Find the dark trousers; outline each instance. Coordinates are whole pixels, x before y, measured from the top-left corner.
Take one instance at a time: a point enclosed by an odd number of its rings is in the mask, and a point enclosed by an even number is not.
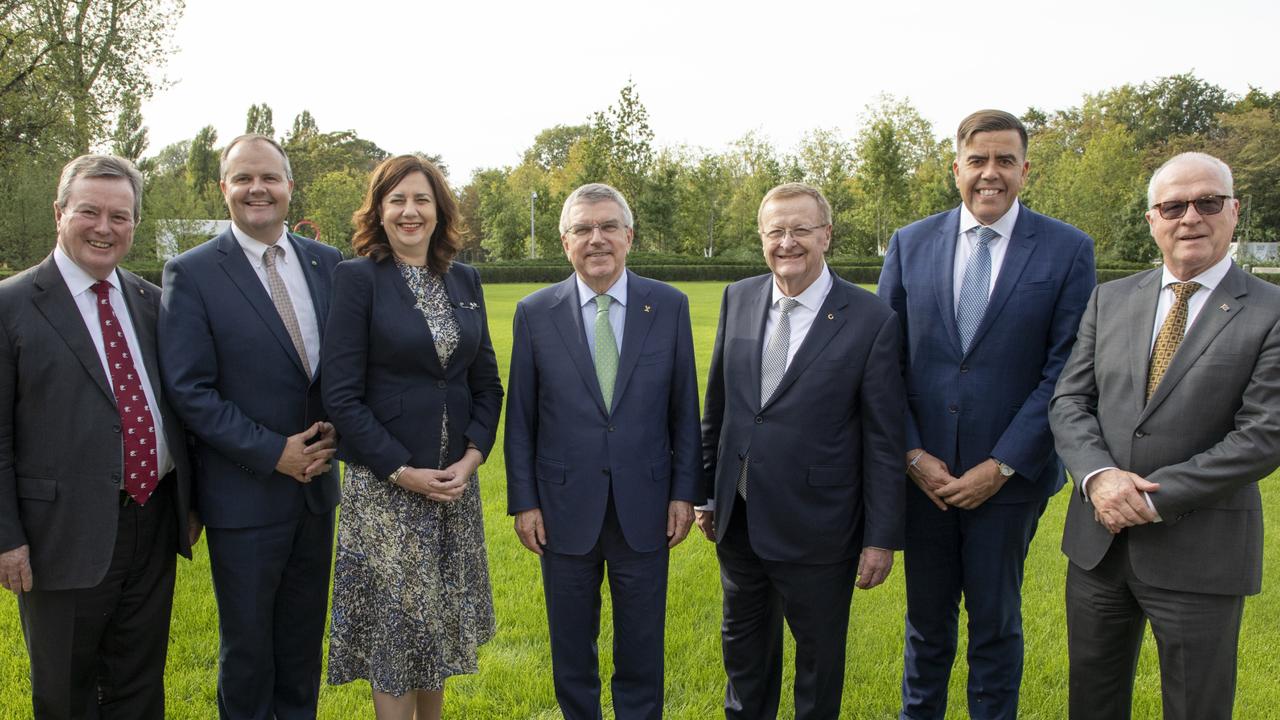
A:
[[[1238,641],[1244,601],[1243,596],[1182,592],[1154,587],[1142,582],[1133,574],[1125,532],[1120,533],[1098,566],[1089,571],[1069,562],[1066,585],[1069,669],[1069,707],[1072,720],[1127,720],[1131,715],[1133,685],[1145,623],[1149,619],[1156,641],[1160,663],[1163,715],[1166,720],[1214,720],[1231,718],[1235,693]]]
[[[597,641],[600,626],[601,584],[607,570],[613,613],[613,650],[614,672],[611,683],[614,712],[618,720],[660,720],[663,712],[664,659],[663,655],[669,550],[665,547],[653,552],[636,552],[628,545],[622,533],[610,495],[601,534],[594,548],[586,555],[569,555],[544,551],[541,561],[549,624],[554,683],[557,701],[566,720],[597,720],[601,719],[599,663]]]
[[[722,649],[727,678],[725,698],[725,717],[735,720],[773,719],[777,717],[782,677],[783,643],[783,619],[790,628],[796,644],[794,702],[796,720],[836,719],[839,715],[843,688],[847,630],[857,564],[855,558],[832,564],[809,565],[760,559],[751,546],[746,502],[738,497],[727,528],[717,546],[723,593]]]
[[[115,547],[109,568],[101,583],[91,588],[47,591],[35,590],[17,596],[21,620],[30,660],[34,716],[39,720],[70,718],[160,719],[164,717],[164,675],[174,584],[177,541],[172,477],[166,477],[144,507],[129,500],[120,507]]]
[[[318,515],[304,512],[298,519],[262,527],[240,528],[208,528],[207,533],[214,588],[219,611],[220,649],[217,700],[221,718],[287,720],[316,717],[332,552],[334,512]]]
[[[948,683],[957,647],[959,603],[963,594],[968,620],[968,709],[970,717],[981,720],[1012,719],[1017,717],[1023,658],[1021,598],[1025,556],[1047,501],[1007,504],[987,502],[970,511],[954,507],[942,512],[912,483],[907,490],[906,540],[904,558],[907,606],[901,718],[913,720],[941,720],[946,716]]]

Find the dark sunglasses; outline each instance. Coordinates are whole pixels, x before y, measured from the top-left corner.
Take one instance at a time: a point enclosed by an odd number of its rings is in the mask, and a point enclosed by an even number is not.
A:
[[[1169,220],[1181,219],[1186,213],[1188,206],[1194,204],[1198,214],[1204,216],[1219,214],[1223,209],[1226,201],[1233,197],[1228,195],[1209,195],[1193,200],[1182,200],[1168,201],[1155,204],[1151,207],[1157,210],[1162,218]]]

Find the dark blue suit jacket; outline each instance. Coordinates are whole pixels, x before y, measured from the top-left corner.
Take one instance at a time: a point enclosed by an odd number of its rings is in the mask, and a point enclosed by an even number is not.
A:
[[[574,276],[526,297],[516,307],[504,446],[508,484],[508,511],[512,514],[540,507],[545,522],[548,550],[564,554],[586,554],[595,545],[600,533],[611,488],[620,526],[628,545],[637,552],[651,552],[666,546],[667,507],[673,499],[698,503],[705,499],[698,471],[698,416],[696,374],[687,296],[672,287],[628,272],[628,303],[612,408],[606,410],[585,334]]]
[[[762,407],[760,401],[761,353],[774,276],[763,275],[733,283],[725,289],[706,391],[702,426],[704,482],[715,491],[717,536],[722,538],[734,511],[741,460],[750,457],[748,523],[751,546],[765,560],[812,564],[836,563],[857,556],[863,547],[902,548],[905,495],[902,477],[904,396],[898,362],[900,349],[899,327],[890,308],[874,296],[831,273],[834,284],[773,395]]]
[[[324,418],[319,379],[305,379],[298,355],[269,295],[229,230],[169,261],[165,268],[159,326],[160,365],[166,393],[174,409],[197,439],[194,457],[197,484],[196,505],[203,521],[212,528],[258,527],[295,518],[305,511],[324,513],[335,507],[340,497],[335,469],[303,484],[274,470],[288,437]],[[288,235],[305,271],[322,337],[329,306],[332,272],[342,256],[336,249],[293,234]]]
[[[462,456],[469,439],[488,458],[494,442],[502,399],[502,387],[490,337],[479,276],[475,269],[456,262],[442,278],[460,328],[460,338],[447,367],[442,366],[429,328],[396,264],[390,259],[381,262],[360,258],[339,263],[333,277],[333,302],[323,344],[323,396],[326,409],[340,436],[340,458],[367,466],[379,477],[386,477],[401,465],[440,469],[440,428],[443,408],[447,406],[451,431],[446,463],[452,463]]]
[[[897,231],[890,241],[877,292],[896,310],[905,337],[903,363],[908,396],[907,449],[921,447],[947,464],[952,474],[957,476],[992,456],[1009,465],[1017,472],[989,501],[1009,503],[1042,500],[1060,489],[1065,479],[1048,424],[1048,404],[1058,377],[1070,353],[1084,309],[1096,280],[1092,239],[1074,227],[1021,206],[986,312],[967,353],[962,352],[955,318],[953,267],[959,232],[959,208],[925,218]]]

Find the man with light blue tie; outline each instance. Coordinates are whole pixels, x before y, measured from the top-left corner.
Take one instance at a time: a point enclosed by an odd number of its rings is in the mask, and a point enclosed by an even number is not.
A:
[[[611,186],[595,183],[576,188],[564,202],[560,225],[563,248],[575,274],[520,301],[515,312],[505,436],[508,506],[521,542],[540,557],[547,605],[556,698],[566,720],[594,720],[601,717],[597,640],[601,605],[600,587],[607,570],[613,607],[615,671],[611,683],[615,716],[621,720],[658,719],[663,716],[663,645],[669,549],[684,540],[693,520],[693,505],[704,500],[700,479],[697,385],[687,296],[671,286],[635,275],[624,267],[633,236],[633,217],[624,197]]]
[[[901,717],[920,720],[946,717],[948,681],[956,650],[959,603],[963,594],[969,621],[968,711],[972,718],[1016,718],[1022,667],[1021,587],[1026,553],[1048,499],[1062,487],[1065,478],[1048,423],[1047,404],[1074,342],[1079,321],[1096,279],[1091,238],[1076,228],[1028,209],[1016,198],[1028,174],[1026,129],[1014,115],[998,110],[980,110],[962,120],[957,134],[954,172],[963,203],[958,208],[920,220],[896,232],[889,245],[877,291],[896,310],[903,329],[903,368],[908,395],[906,472],[909,477],[904,561],[908,601]]]

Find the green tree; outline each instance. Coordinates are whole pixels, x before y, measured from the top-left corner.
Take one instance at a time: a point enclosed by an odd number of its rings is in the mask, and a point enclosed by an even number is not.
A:
[[[273,122],[273,116],[271,108],[265,103],[251,105],[247,111],[245,131],[246,134],[256,133],[269,137],[274,137],[275,132]]]
[[[115,129],[112,135],[112,152],[118,156],[123,157],[136,163],[145,151],[148,141],[148,130],[143,124],[138,97],[130,92],[123,100],[117,118]]]
[[[341,250],[347,255],[351,255],[350,241],[354,231],[352,216],[362,203],[368,181],[368,173],[348,169],[324,173],[308,187],[308,219],[315,223],[319,230],[317,239]]]
[[[196,195],[207,192],[211,186],[216,187],[219,181],[219,153],[215,148],[217,133],[213,126],[207,125],[199,131],[190,144],[186,165],[186,175],[188,184]]]

